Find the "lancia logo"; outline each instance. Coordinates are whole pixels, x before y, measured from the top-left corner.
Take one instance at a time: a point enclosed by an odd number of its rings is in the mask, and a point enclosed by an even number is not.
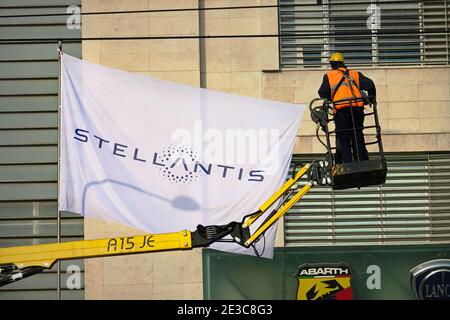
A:
[[[436,260],[428,261],[414,268],[410,271],[411,285],[412,290],[416,298],[422,300],[450,300],[450,259],[440,259]]]

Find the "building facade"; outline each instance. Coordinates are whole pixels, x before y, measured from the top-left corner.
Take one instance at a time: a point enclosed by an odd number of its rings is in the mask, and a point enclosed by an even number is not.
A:
[[[449,151],[450,95],[450,75],[448,65],[448,34],[443,35],[445,40],[441,46],[436,55],[421,50],[420,33],[414,32],[405,41],[416,42],[411,49],[408,45],[394,46],[392,53],[388,50],[402,35],[397,35],[395,41],[377,41],[378,53],[373,53],[371,29],[367,35],[366,20],[372,16],[366,10],[370,3],[363,8],[351,6],[350,1],[323,1],[321,5],[316,1],[234,1],[230,0],[180,1],[83,1],[83,12],[131,10],[152,10],[176,8],[203,8],[249,6],[267,6],[260,9],[250,8],[246,9],[157,12],[127,15],[83,16],[83,37],[152,36],[276,35],[293,32],[304,35],[306,40],[278,37],[209,38],[161,40],[83,41],[83,59],[121,69],[210,89],[266,99],[307,105],[317,94],[326,66],[327,58],[332,50],[340,49],[350,57],[349,62],[375,81],[385,151],[415,156],[414,152],[427,152]],[[199,249],[188,252],[160,253],[151,255],[92,259],[86,262],[86,299],[133,298],[203,299],[202,257]],[[358,27],[366,33],[364,40],[350,37],[343,31],[348,39],[334,45],[330,35],[330,19],[343,14],[348,9],[357,11],[356,24],[349,32],[356,35]],[[311,154],[321,156],[324,150],[315,137],[315,125],[305,112],[295,146],[294,154]],[[86,239],[139,232],[107,223],[87,220],[85,224]],[[400,5],[388,8],[381,8],[382,20],[390,29],[398,27],[389,24],[388,18],[395,19],[413,9]],[[290,229],[281,223],[278,227],[277,246],[296,245],[295,237],[291,240],[285,231]],[[448,17],[434,16],[432,23],[448,25]],[[419,22],[421,1],[414,5]],[[405,29],[411,28],[411,19],[405,19]],[[448,11],[448,3],[442,0],[440,4]],[[422,32],[426,36],[436,39],[436,35]],[[307,32],[315,34],[313,39],[306,37]],[[446,230],[443,242],[449,239]],[[334,242],[321,240],[323,245]],[[347,13],[346,22],[353,17]],[[360,27],[362,17],[365,25]],[[277,4],[283,5],[278,11]]]

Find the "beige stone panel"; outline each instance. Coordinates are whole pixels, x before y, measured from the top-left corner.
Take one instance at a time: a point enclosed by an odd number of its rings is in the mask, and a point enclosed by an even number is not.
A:
[[[263,86],[266,87],[294,87],[294,88],[309,92],[317,97],[317,92],[322,82],[322,79],[325,73],[322,71],[306,71],[300,70],[298,71],[282,71],[276,72],[276,71],[263,73]]]
[[[437,150],[437,135],[433,134],[426,134],[424,135],[406,135],[406,151],[433,151]]]
[[[378,90],[379,85],[380,86],[387,86],[388,84],[388,80],[387,73],[389,73],[389,70],[383,69],[360,69],[362,70],[358,70],[364,75],[374,81],[375,84]]]
[[[294,90],[294,101],[295,103],[304,104],[306,108],[307,106],[308,108],[309,104],[313,99],[318,98],[317,90],[319,89],[312,86],[309,87],[296,87]],[[317,105],[316,103],[315,106]]]
[[[262,87],[266,88],[267,87],[279,87],[279,80],[281,73],[279,72],[262,72]],[[285,87],[290,87],[288,86],[287,86]]]
[[[83,41],[82,44],[82,54],[83,60],[91,61],[92,62],[96,63],[100,63],[100,51],[101,41]]]
[[[257,35],[261,33],[260,26],[260,21],[259,17],[251,17],[247,18],[230,18],[230,27],[229,31],[231,35]]]
[[[202,260],[201,249],[193,249],[195,250],[170,252],[162,252],[154,253],[153,261],[154,283],[170,283],[172,284],[177,283],[202,282]]]
[[[126,284],[124,285],[117,285],[105,287],[103,290],[103,299],[108,300],[137,300],[158,299],[157,294],[156,297],[153,289],[154,285],[152,284],[136,285],[132,285]]]
[[[418,69],[388,69],[386,70],[387,78],[387,82],[388,86],[397,85],[405,85],[403,86],[415,85],[419,84],[420,76],[420,70]]]
[[[100,27],[99,29],[100,21],[100,20],[98,16],[90,15],[85,15],[83,16],[82,17],[82,36],[86,38],[91,37],[98,37],[99,35]],[[83,8],[82,12],[85,12],[84,7]],[[83,41],[83,43],[85,42],[87,41]]]
[[[316,141],[313,141],[312,148],[312,153],[322,154],[325,155],[326,151],[327,151],[325,147],[317,140],[317,138],[316,137]],[[326,137],[322,136],[322,139],[325,143],[325,138]],[[333,140],[334,140],[334,137],[330,138]]]
[[[364,126],[366,127],[370,126],[374,126],[375,124],[374,117],[372,116],[368,116],[366,115],[364,122]],[[367,128],[364,130],[364,134],[367,135],[371,134],[375,134],[376,130],[376,128]],[[379,125],[382,126],[382,124]]]
[[[229,14],[230,18],[250,18],[261,15],[260,14],[263,9],[251,8],[249,9],[236,9],[230,10]],[[252,6],[258,6],[260,5],[259,0],[230,0],[230,7]]]
[[[419,85],[417,84],[406,85],[404,84],[390,84],[388,87],[388,96],[389,102],[404,101],[417,101],[421,99],[423,99],[423,97],[419,96]]]
[[[370,126],[375,125],[375,119],[373,115],[368,115],[369,110],[366,107],[365,113],[364,126]],[[373,133],[370,131],[375,131],[375,128],[368,128],[363,131],[367,134],[368,133]],[[387,117],[386,120],[388,120]]]
[[[180,53],[174,52],[161,53],[157,52],[150,52],[150,71],[186,71],[199,70],[199,57],[198,52],[184,52]]]
[[[261,87],[261,72],[235,72],[231,73],[231,80],[232,88],[240,88],[238,89],[247,88],[257,88]]]
[[[432,118],[446,118],[450,117],[450,101],[421,101],[420,104],[420,117],[421,119]]]
[[[441,84],[448,83],[449,79],[448,78],[448,68],[423,68],[425,69],[420,69],[420,82],[423,84],[431,85],[435,85],[437,83]]]
[[[261,70],[279,70],[279,53],[278,38],[261,38],[260,40],[262,48],[264,48],[261,53]]]
[[[278,12],[277,8],[264,8],[266,9],[261,9],[259,10],[259,14],[261,29],[261,33],[264,34],[278,34]],[[261,6],[266,5],[272,5],[274,4],[270,3],[265,4],[261,3]],[[273,1],[268,1],[271,2]]]
[[[233,34],[231,31],[231,23],[230,18],[213,18],[205,17],[205,30],[204,28],[205,35],[211,36],[216,35],[229,35]]]
[[[225,55],[229,56],[230,52],[230,43],[229,39],[205,39],[205,48],[208,59],[209,54],[210,55]]]
[[[393,103],[389,103],[389,118],[392,119],[416,118],[420,118],[420,106],[419,102],[391,102]]]
[[[382,140],[383,138],[383,143],[384,151],[387,152],[396,152],[405,151],[406,149],[406,135],[383,135]]]
[[[150,67],[148,55],[146,54],[100,54],[100,63],[107,66],[127,71],[136,72],[142,72],[149,71]]]
[[[109,268],[104,268],[102,272],[103,272],[105,287],[109,287],[119,285],[131,285],[148,284],[152,284],[154,275],[153,270],[151,265],[143,265],[139,266],[135,265],[131,265],[127,266],[112,266]]]
[[[447,118],[434,118],[420,119],[420,132],[423,133],[448,133],[450,130],[450,117],[445,117]]]
[[[422,101],[447,101],[450,99],[449,94],[449,85],[447,82],[445,85],[437,84],[421,84],[419,90],[420,88],[420,97]]]
[[[131,255],[112,257],[105,257],[103,263],[103,286],[123,285],[130,284],[128,285],[151,284],[154,282],[153,261],[153,257],[154,253],[146,253],[148,254]],[[118,273],[122,276],[117,277]]]
[[[388,133],[389,131],[389,120],[387,119],[380,119],[380,125],[382,136],[384,132]]]
[[[305,106],[304,111],[302,115],[302,121],[311,121],[312,123],[311,118],[309,108],[306,108]]]
[[[114,40],[108,41],[103,39],[100,43],[100,49],[102,54],[149,54],[149,48],[148,41],[144,40]]]
[[[189,8],[197,8],[198,0],[169,0],[171,1],[165,0],[147,0],[149,3],[149,9],[168,9]],[[208,2],[212,0],[206,0]]]
[[[89,12],[104,11],[109,12],[129,10],[146,10],[150,7],[148,6],[149,0],[135,0],[131,1],[115,0],[82,0],[82,8],[84,12]]]
[[[198,18],[191,15],[185,16],[159,16],[151,15],[148,20],[149,24],[149,29],[150,33],[154,36],[163,35],[198,35]]]
[[[280,83],[284,83],[286,81],[290,83],[294,82],[296,96],[294,101],[298,102],[309,103],[311,100],[319,97],[318,92],[323,80],[324,72],[320,71],[301,71],[297,72],[293,71],[291,72],[286,72],[286,76],[289,78],[280,77]]]
[[[228,0],[229,5],[230,7],[247,6],[259,6],[261,1],[262,0]],[[245,9],[244,11],[251,13],[252,13],[252,9]],[[205,0],[208,1],[210,0]],[[227,2],[226,0],[225,2]]]
[[[92,258],[90,259],[85,259],[84,262],[85,267],[84,278],[85,287],[87,292],[92,289],[96,288],[100,288],[104,286],[103,277],[103,258]]]
[[[198,0],[148,0],[148,5],[149,9],[153,10],[170,9],[185,9],[198,8]],[[186,14],[197,15],[197,11],[173,11],[171,12],[166,12],[152,13],[155,15],[170,17],[185,16]]]
[[[177,53],[198,52],[199,47],[199,43],[197,39],[191,40],[186,39],[180,40],[165,39],[163,40],[156,40],[142,41],[144,46],[146,46],[148,52],[159,53]]]
[[[437,136],[437,150],[442,151],[449,151],[450,149],[450,134],[440,134],[438,135]]]
[[[141,13],[131,16],[126,14],[120,15],[110,15],[102,16],[98,17],[98,36],[103,36],[107,37],[116,36],[145,36],[149,35],[149,31],[148,22],[149,21],[147,13]]]
[[[284,87],[293,87],[295,88],[300,87],[304,87],[309,81],[307,75],[302,71],[281,71],[283,72],[279,72],[278,81],[278,85]]]
[[[230,39],[230,46],[231,68],[231,72],[246,71],[260,71],[261,69],[260,54],[259,56],[260,48],[260,44],[259,39],[251,38],[249,39]]]
[[[219,9],[217,10],[206,10],[204,11],[206,20],[207,19],[224,18],[229,18],[230,16],[230,11],[233,11],[231,10],[227,10]],[[204,2],[205,8],[213,8],[230,7],[230,0],[208,0]]]
[[[373,144],[371,145],[367,145],[366,147],[369,153],[378,153],[378,151],[379,149],[377,144]],[[365,137],[365,141],[366,143],[370,142],[374,142],[376,140],[376,136],[373,134],[369,134],[365,133],[364,135]]]
[[[298,135],[303,136],[308,136],[315,135],[316,129],[316,124],[312,121],[310,120],[309,113],[308,115],[304,115],[299,128]]]
[[[283,219],[279,219],[277,223],[276,229],[275,246],[276,247],[283,247],[285,246],[284,239],[284,221]]]
[[[198,282],[194,283],[187,283],[165,284],[153,284],[153,298],[156,299],[181,300],[199,300],[203,299],[203,287],[202,282]]]
[[[239,89],[237,93],[240,95],[252,97],[258,98],[262,98],[262,88],[242,88],[244,89]]]
[[[376,83],[377,97],[377,103],[386,103],[390,101],[388,97],[388,86],[386,85],[377,85]]]
[[[164,80],[191,85],[197,87],[199,86],[200,80],[200,76],[198,71],[169,71],[167,72],[146,72],[142,74],[146,75],[151,76],[151,77]]]
[[[421,132],[420,127],[420,120],[418,119],[389,119],[387,122],[387,128],[383,130],[385,131],[383,132],[389,132],[390,134],[401,133],[417,133]]]
[[[315,138],[310,136],[297,136],[297,137],[295,141],[293,152],[295,154],[299,154],[312,153],[313,147],[313,143]]]
[[[389,117],[390,104],[389,104],[385,102],[377,102],[377,108],[378,116],[380,121],[386,119],[390,118]],[[373,110],[367,106],[366,107],[366,112],[370,112]],[[370,117],[373,118],[373,116]]]
[[[447,69],[447,80],[449,84],[450,82],[450,68],[449,67],[445,68]]]
[[[206,71],[209,72],[230,72],[231,70],[231,60],[229,54],[223,53],[225,54],[208,54],[208,52],[205,59],[206,61]]]
[[[104,300],[103,293],[103,287],[90,287],[86,286],[85,289],[85,300]]]
[[[277,88],[273,88],[267,87],[269,88],[263,88],[263,95],[264,99],[265,99],[284,102],[288,102],[292,103],[294,100],[294,89],[292,88],[287,88],[281,87]]]
[[[207,88],[210,89],[219,90],[224,89],[228,89],[232,87],[231,73],[222,73],[210,72],[206,74],[206,78]]]

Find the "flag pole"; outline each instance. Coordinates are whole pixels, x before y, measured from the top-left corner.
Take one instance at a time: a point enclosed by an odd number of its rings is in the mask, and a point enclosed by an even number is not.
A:
[[[59,209],[60,179],[60,149],[61,127],[61,99],[62,101],[61,92],[61,61],[63,53],[62,48],[62,39],[58,43],[57,51],[58,55],[58,108],[57,110],[58,116],[57,145],[57,242],[60,243],[61,241],[61,213]],[[57,300],[61,300],[61,265],[59,261],[57,263]]]

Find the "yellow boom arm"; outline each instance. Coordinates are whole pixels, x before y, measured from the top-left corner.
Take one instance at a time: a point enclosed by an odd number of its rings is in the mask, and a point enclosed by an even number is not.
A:
[[[31,267],[37,267],[50,268],[56,261],[60,260],[95,257],[116,255],[131,254],[192,248],[191,232],[186,230],[185,231],[163,234],[149,234],[136,236],[120,237],[92,240],[86,240],[38,245],[6,248],[0,249],[0,265],[13,264],[20,269]]]
[[[0,248],[0,286],[22,279],[52,267],[54,263],[60,260],[74,259],[164,251],[191,249],[197,247],[206,247],[215,242],[220,241],[227,236],[231,236],[232,240],[245,247],[253,246],[266,231],[312,188],[314,181],[322,185],[323,178],[329,174],[322,162],[318,164],[314,162],[304,166],[263,204],[258,211],[244,217],[242,222],[232,222],[226,225],[218,226],[198,226],[196,231],[192,232],[187,230],[172,233],[160,234],[148,234],[144,235],[68,242],[17,247]],[[280,199],[283,199],[280,203],[266,218],[251,235],[250,227],[270,208]],[[307,173],[310,180],[304,187],[298,190],[297,181]]]

